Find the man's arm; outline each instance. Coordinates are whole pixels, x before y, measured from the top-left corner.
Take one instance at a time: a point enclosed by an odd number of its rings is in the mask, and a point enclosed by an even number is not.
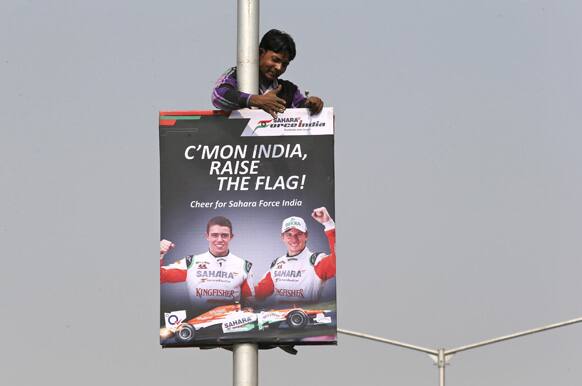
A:
[[[258,107],[276,118],[277,114],[285,111],[285,101],[275,95],[282,89],[279,87],[262,95],[254,95],[238,91],[238,86],[236,72],[236,68],[231,68],[220,77],[216,84],[212,94],[212,104],[219,109],[229,111],[250,107]]]
[[[251,95],[249,99],[249,106],[259,108],[270,114],[274,118],[276,118],[278,113],[283,113],[286,107],[286,103],[284,99],[278,97],[277,94],[281,91],[282,87],[280,84],[277,88],[270,90],[266,93],[262,95]]]
[[[241,299],[246,299],[251,298],[254,294],[254,286],[253,275],[251,272],[252,263],[246,260],[244,262],[244,280],[241,286]]]
[[[270,271],[267,271],[264,277],[263,277],[255,288],[255,296],[257,300],[263,300],[270,296],[274,293],[274,283],[272,279]]]
[[[239,92],[237,83],[236,68],[234,67],[225,72],[217,81],[212,94],[212,104],[219,109],[229,111],[238,109],[248,107],[248,101],[250,97],[250,94]]]
[[[335,277],[336,271],[335,235],[335,224],[325,207],[315,209],[312,213],[312,217],[318,222],[324,225],[330,248],[330,254],[318,260],[314,268],[317,275],[324,281]]]
[[[168,240],[164,239],[160,241],[160,283],[175,282],[182,282],[186,280],[187,274],[187,266],[186,259],[181,259],[174,263],[167,266],[162,266],[164,256],[175,247],[175,244]]]
[[[212,104],[217,108],[221,110],[230,111],[239,109],[249,107],[249,99],[252,95],[245,93],[241,92],[227,85],[221,85],[213,90],[212,100]]]
[[[298,87],[293,97],[292,107],[307,108],[310,110],[311,114],[319,114],[322,110],[324,106],[324,103],[321,98],[314,96],[304,96],[300,91]]]
[[[276,95],[281,86],[277,89],[271,90],[265,94],[259,95],[248,94],[238,91],[227,85],[223,85],[215,89],[213,93],[213,102],[214,106],[222,110],[230,111],[248,107],[256,107],[261,109],[268,113],[274,118],[276,118],[278,113],[281,113],[285,111],[285,101],[277,96]]]
[[[314,267],[316,273],[321,280],[325,281],[335,277],[336,271],[336,265],[335,242],[335,228],[333,228],[325,231],[329,243],[330,249],[330,254],[320,259]]]
[[[241,287],[241,296],[243,299],[247,299],[253,296],[252,285],[253,284],[249,284],[248,280],[244,280],[244,281]]]

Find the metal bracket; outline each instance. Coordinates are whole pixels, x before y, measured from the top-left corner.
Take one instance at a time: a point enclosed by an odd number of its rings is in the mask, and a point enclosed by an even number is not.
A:
[[[444,360],[444,362],[440,363],[439,362],[439,357],[436,355],[428,354],[428,355],[432,360],[435,366],[440,367],[447,366],[445,365],[450,365],[450,362],[452,358],[454,356],[453,354],[447,355],[445,355]]]

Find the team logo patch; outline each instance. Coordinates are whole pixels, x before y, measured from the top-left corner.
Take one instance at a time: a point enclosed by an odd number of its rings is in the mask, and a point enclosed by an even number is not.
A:
[[[259,129],[267,127],[267,125],[271,123],[274,120],[270,119],[272,120],[262,120],[258,121],[258,124],[252,132],[254,134],[257,129]]]
[[[285,223],[285,227],[301,227],[302,225],[302,223],[294,219],[292,219]]]
[[[199,263],[197,269],[207,269],[207,264],[205,263]]]
[[[174,329],[180,325],[186,318],[186,311],[184,310],[178,310],[180,311],[175,311],[168,313],[164,313],[165,321],[165,327],[168,329]]]
[[[317,257],[322,253],[320,252],[316,252],[311,255],[310,260],[311,265],[315,265],[315,263],[317,259]]]

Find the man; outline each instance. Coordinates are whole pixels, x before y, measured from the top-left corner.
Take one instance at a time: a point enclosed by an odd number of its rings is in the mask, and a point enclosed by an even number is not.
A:
[[[234,236],[232,232],[232,225],[229,219],[219,216],[209,219],[205,234],[209,247],[209,251],[198,255],[187,256],[172,264],[166,266],[162,266],[163,257],[176,246],[170,240],[161,240],[160,245],[160,283],[186,282],[189,295],[193,304],[199,308],[212,308],[216,306],[235,303],[252,296],[253,288],[249,274],[252,264],[249,262],[229,252],[229,244]]]
[[[323,101],[319,98],[314,96],[306,97],[302,94],[297,86],[291,82],[279,78],[286,70],[290,62],[295,58],[296,52],[294,40],[287,33],[273,29],[264,34],[259,46],[259,95],[254,95],[238,91],[237,84],[237,69],[234,67],[226,71],[217,82],[212,95],[212,104],[219,109],[230,111],[242,108],[258,107],[276,118],[278,113],[284,112],[286,108],[308,108],[312,114],[318,114],[323,109]]]
[[[313,253],[307,248],[308,234],[305,222],[301,217],[289,217],[282,222],[281,238],[287,249],[287,253],[273,261],[269,270],[255,288],[256,299],[263,300],[270,296],[274,297],[275,302],[281,304],[315,303],[319,300],[325,281],[335,277],[336,271],[335,240],[335,224],[325,207],[314,209],[312,216],[316,221],[324,225],[330,248],[330,254],[320,253]]]

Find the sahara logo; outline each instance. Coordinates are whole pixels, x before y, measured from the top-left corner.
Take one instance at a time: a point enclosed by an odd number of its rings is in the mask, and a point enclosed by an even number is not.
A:
[[[254,318],[248,316],[233,320],[225,322],[224,321],[223,328],[226,329],[235,328],[242,325],[249,323],[254,321]]]

